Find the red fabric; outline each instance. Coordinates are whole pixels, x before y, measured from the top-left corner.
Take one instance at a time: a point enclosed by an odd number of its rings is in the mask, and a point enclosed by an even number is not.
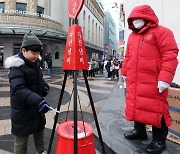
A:
[[[138,32],[132,32],[129,37],[128,41],[126,55],[122,67],[121,73],[123,76],[127,76],[126,83],[126,98],[125,113],[125,117],[129,120],[140,122],[158,127],[161,127],[161,120],[162,116],[164,116],[167,126],[171,126],[171,118],[169,114],[168,108],[168,104],[166,100],[168,92],[167,89],[160,94],[157,87],[158,80],[165,81],[163,82],[171,83],[173,79],[178,62],[177,57],[178,52],[178,48],[172,32],[168,29],[162,26],[158,25],[158,19],[155,14],[153,10],[147,5],[142,5],[144,6],[139,6],[133,9],[128,19],[129,28],[134,31],[134,27],[132,24],[132,18],[138,18],[145,19],[148,23]]]

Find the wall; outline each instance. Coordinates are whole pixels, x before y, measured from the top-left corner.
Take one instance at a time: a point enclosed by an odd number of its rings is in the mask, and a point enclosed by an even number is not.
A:
[[[47,48],[47,52],[50,52],[53,60],[52,62],[53,62],[52,66],[55,67],[62,67],[63,57],[64,59],[64,54],[65,44],[59,44],[61,43],[54,44],[56,43],[50,43],[52,44],[48,44]],[[55,53],[58,52],[59,52],[59,59],[55,59]]]
[[[45,3],[45,0],[38,0],[38,6],[44,7]]]
[[[125,13],[126,21],[125,19],[126,24],[125,25],[127,26],[127,18],[129,15],[129,14],[134,7],[138,5],[146,4],[151,6],[159,19],[159,24],[164,26],[172,30],[174,34],[175,38],[179,48],[180,49],[180,28],[180,20],[179,16],[180,12],[179,8],[180,4],[180,0],[170,0],[172,1],[166,0],[148,0],[150,1],[144,0],[126,0],[124,1],[125,7]],[[177,68],[175,76],[173,82],[175,82],[180,85],[180,63]],[[130,32],[131,32],[126,26],[125,29],[125,40],[127,44],[127,39]],[[178,57],[179,63],[180,61],[180,52]]]
[[[52,18],[56,21],[62,24],[63,26],[63,30],[64,32],[68,32],[69,21],[67,9],[68,3],[68,1],[62,0],[51,0],[50,2],[51,8],[50,13]]]

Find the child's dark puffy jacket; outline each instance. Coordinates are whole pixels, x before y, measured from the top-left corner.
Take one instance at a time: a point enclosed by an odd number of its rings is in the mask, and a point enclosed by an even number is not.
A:
[[[38,106],[40,102],[42,99],[44,92],[43,92],[45,87],[49,89],[49,88],[48,84],[44,81],[41,69],[40,68],[40,64],[39,60],[34,63],[34,64],[22,59],[17,55],[10,57],[5,61],[5,67],[10,69],[8,76],[9,74],[10,90],[11,108],[12,108],[11,112],[12,130],[12,134],[16,135],[17,136],[26,136],[30,134],[34,133],[44,128],[46,123],[45,114],[40,113],[38,110]]]

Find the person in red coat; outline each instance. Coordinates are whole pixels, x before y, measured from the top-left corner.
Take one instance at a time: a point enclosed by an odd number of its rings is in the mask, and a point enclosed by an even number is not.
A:
[[[178,62],[177,58],[178,52],[178,48],[173,34],[171,30],[158,24],[159,21],[153,10],[150,6],[146,5],[142,5],[134,8],[130,14],[127,21],[128,21],[129,29],[133,31],[129,36],[127,45],[127,49],[122,67],[121,74],[123,76],[126,78],[126,93],[125,108],[125,112],[124,116],[130,121],[134,121],[134,130],[131,132],[126,132],[124,135],[126,139],[133,140],[138,139],[143,140],[147,140],[147,134],[145,126],[147,124],[152,125],[152,134],[153,138],[151,143],[147,146],[146,151],[149,153],[160,152],[166,148],[166,144],[165,143],[168,132],[168,128],[171,124],[171,118],[168,109],[168,103],[166,100],[168,93],[168,89],[167,89],[172,82],[176,69]]]

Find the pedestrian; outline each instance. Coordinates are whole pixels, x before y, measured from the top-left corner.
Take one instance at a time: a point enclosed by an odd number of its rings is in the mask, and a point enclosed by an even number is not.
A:
[[[44,68],[47,69],[48,69],[48,64],[49,58],[49,54],[48,51],[45,55],[44,60]]]
[[[45,154],[44,139],[44,132],[46,120],[45,117],[45,113],[49,111],[49,106],[46,102],[44,98],[48,93],[49,89],[48,85],[43,78],[42,72],[40,68],[40,62],[38,58],[42,49],[42,43],[33,33],[29,33],[24,35],[21,47],[21,51],[16,55],[7,58],[5,62],[5,67],[9,69],[8,78],[9,76],[10,87],[11,109],[11,120],[12,126],[11,131],[14,136],[15,134],[14,149],[14,154],[27,154],[27,144],[29,135],[33,134],[35,144],[38,154]]]
[[[49,57],[47,62],[48,68],[48,74],[51,74],[52,70],[52,58],[51,53],[49,53]]]
[[[108,78],[107,65],[108,59],[107,59],[106,60],[105,59],[103,63],[103,67],[104,77],[107,78]]]
[[[96,60],[92,59],[91,60],[89,63],[90,67],[88,68],[90,69],[89,72],[89,77],[94,78],[95,78],[95,61]]]
[[[127,21],[128,21],[129,28],[132,32],[128,39],[127,45],[127,49],[121,72],[122,75],[126,77],[126,97],[125,112],[124,116],[130,121],[134,121],[134,130],[131,132],[126,132],[124,135],[125,138],[131,140],[137,140],[135,139],[145,140],[147,139],[146,124],[152,125],[152,141],[146,148],[147,153],[159,153],[166,148],[166,137],[168,133],[168,128],[171,124],[171,118],[168,109],[167,97],[168,93],[168,88],[171,83],[173,79],[178,62],[177,58],[178,52],[178,48],[172,32],[172,31],[165,27],[158,25],[158,19],[153,10],[150,6],[146,5],[142,5],[134,8],[130,14]]]
[[[112,58],[109,58],[107,63],[105,67],[105,68],[108,73],[108,78],[110,81],[113,75],[113,71],[114,67],[113,69],[113,63],[111,59]]]
[[[114,67],[114,74],[115,74],[117,79],[119,79],[119,75],[120,63],[118,60],[119,59],[114,59],[113,63]]]

